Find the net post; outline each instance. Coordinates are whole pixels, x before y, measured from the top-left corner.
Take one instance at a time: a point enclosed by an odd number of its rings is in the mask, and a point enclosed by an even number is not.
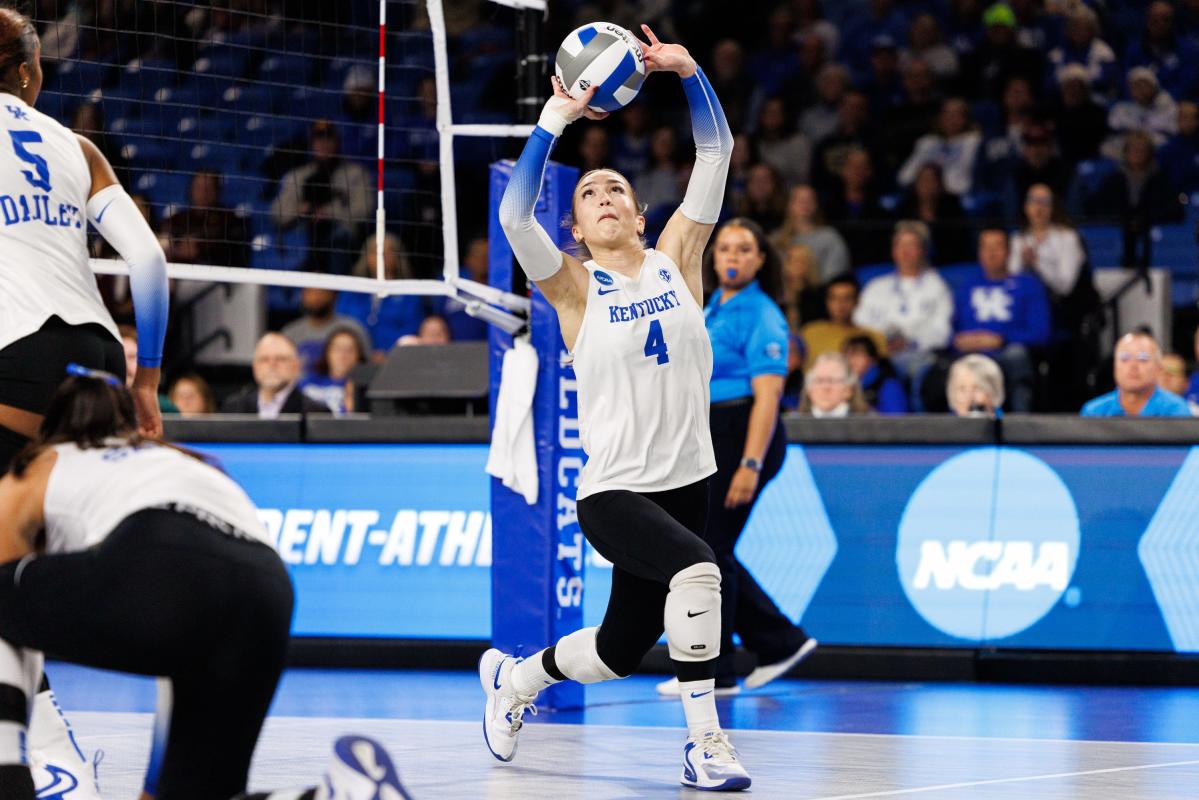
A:
[[[586,549],[575,508],[576,483],[585,459],[579,435],[577,392],[573,367],[564,362],[565,350],[555,313],[539,290],[531,289],[530,340],[539,357],[533,419],[539,490],[536,503],[531,505],[496,479],[491,480],[492,548],[492,643],[502,650],[529,656],[583,626],[583,574]],[[511,250],[498,222],[498,208],[514,164],[501,161],[490,166],[489,281],[500,291],[510,291],[516,271]],[[539,224],[561,241],[567,235],[556,223],[568,209],[578,170],[551,162],[548,166],[536,214]],[[512,347],[512,337],[493,327],[490,332],[491,418],[494,424],[504,354]],[[581,708],[584,702],[584,687],[572,681],[550,686],[538,700],[551,709]]]
[[[387,0],[380,0],[379,8],[378,108],[377,153],[377,203],[375,225],[376,277],[380,282],[386,279],[384,256],[385,225],[386,221],[384,164],[385,160],[385,103],[386,81],[386,41],[387,23],[386,14]]]
[[[545,83],[547,60],[544,45],[544,10],[524,8],[516,11],[517,35],[517,52],[521,54],[517,63],[517,120],[523,123],[536,123],[545,94]]]
[[[456,279],[459,275],[458,245],[454,159],[454,136],[449,85],[448,55],[443,7],[441,0],[426,0],[433,46],[437,103],[436,119],[439,136],[439,172],[441,195],[444,273],[447,280]]]

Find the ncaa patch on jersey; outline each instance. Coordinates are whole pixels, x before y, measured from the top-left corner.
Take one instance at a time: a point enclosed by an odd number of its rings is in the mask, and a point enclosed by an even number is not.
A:
[[[671,273],[668,269],[663,267],[658,272],[659,277],[665,282],[669,283],[672,279]]]
[[[777,342],[770,342],[764,348],[767,358],[774,360],[781,360],[783,353],[782,346]]]
[[[605,272],[598,270],[594,272],[595,279],[601,284],[605,286],[611,286],[614,282],[613,278]]]

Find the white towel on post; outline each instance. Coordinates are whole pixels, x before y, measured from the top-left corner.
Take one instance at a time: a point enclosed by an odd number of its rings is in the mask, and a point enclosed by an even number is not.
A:
[[[503,485],[522,495],[529,505],[536,504],[538,495],[538,471],[533,424],[533,399],[535,394],[538,370],[538,355],[526,336],[515,339],[513,347],[504,355],[501,370],[501,383],[495,412],[496,416],[486,469],[487,473],[501,480]]]

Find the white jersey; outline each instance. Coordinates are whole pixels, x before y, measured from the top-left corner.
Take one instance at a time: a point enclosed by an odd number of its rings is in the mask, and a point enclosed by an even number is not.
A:
[[[577,487],[578,500],[604,490],[663,491],[694,483],[715,473],[716,466],[709,426],[709,385],[714,362],[702,309],[688,290],[678,266],[662,252],[647,249],[638,279],[627,278],[590,260],[584,265],[590,274],[585,311],[573,351],[578,387],[578,409],[582,444],[588,458]]]
[[[81,449],[73,444],[55,445],[57,459],[48,480],[44,503],[46,550],[51,553],[77,552],[101,543],[125,518],[138,511],[165,506],[181,507],[233,535],[272,544],[252,501],[233,480],[215,468],[171,448],[148,442],[134,448],[114,439],[107,447]]]
[[[10,94],[0,94],[0,190],[0,349],[36,331],[54,314],[73,325],[99,323],[120,340],[114,323],[103,304],[88,261],[86,208],[92,185],[90,170],[77,137],[65,127]]]

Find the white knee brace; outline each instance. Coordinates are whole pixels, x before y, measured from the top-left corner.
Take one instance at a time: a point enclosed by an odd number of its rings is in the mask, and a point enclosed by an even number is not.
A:
[[[599,657],[596,642],[598,627],[591,627],[581,629],[562,638],[557,642],[554,651],[554,661],[561,672],[570,679],[583,684],[596,683],[621,677],[609,668]]]
[[[664,624],[671,658],[677,661],[697,662],[710,660],[718,656],[720,648],[721,614],[720,571],[716,564],[704,561],[681,570],[672,577],[665,605]]]

